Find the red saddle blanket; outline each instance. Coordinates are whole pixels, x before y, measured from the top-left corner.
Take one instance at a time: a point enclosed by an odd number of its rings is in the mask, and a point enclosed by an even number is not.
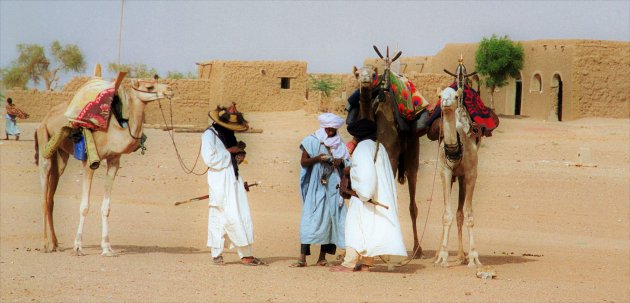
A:
[[[100,79],[92,79],[82,86],[77,92],[69,105],[65,115],[74,127],[82,127],[94,130],[99,130],[103,131],[107,129],[111,111],[111,105],[115,92],[113,83]]]
[[[484,128],[489,132],[493,130],[498,126],[492,115],[491,110],[485,107],[480,97],[478,92],[477,92],[469,86],[465,85],[463,89],[464,103],[473,122]],[[455,90],[457,90],[457,83],[455,82],[449,86]]]

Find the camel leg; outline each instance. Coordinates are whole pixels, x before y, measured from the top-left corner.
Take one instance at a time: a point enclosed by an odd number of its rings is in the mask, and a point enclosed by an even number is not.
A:
[[[51,245],[50,251],[56,251],[58,247],[58,242],[55,231],[54,226],[53,215],[54,203],[54,195],[58,186],[59,179],[65,169],[67,162],[69,154],[59,151],[51,158],[51,168],[48,179],[47,195],[45,208],[45,213],[47,217],[45,221],[47,221],[50,232],[51,238]]]
[[[102,254],[104,256],[115,256],[115,254],[111,247],[108,231],[108,219],[110,212],[110,200],[113,183],[116,176],[117,171],[119,168],[119,164],[120,156],[116,157],[107,159],[107,174],[105,182],[105,187],[104,196],[101,208],[102,230],[102,238],[101,242]]]
[[[417,177],[419,166],[419,140],[417,137],[409,136],[411,141],[408,145],[408,148],[405,154],[406,156],[405,162],[406,164],[405,169],[407,177],[409,195],[410,201],[409,209],[412,223],[414,240],[413,252],[418,251],[417,256],[420,259],[423,255],[422,249],[420,246],[417,229],[417,225],[418,209],[415,198],[416,194]]]
[[[475,247],[475,243],[473,235],[473,231],[474,223],[472,205],[472,199],[476,181],[476,173],[471,176],[465,178],[465,182],[466,192],[463,213],[466,223],[468,229],[469,239],[469,244],[470,246],[468,256],[469,261],[468,266],[469,267],[481,266],[482,264],[479,259],[479,255]]]
[[[82,248],[82,236],[85,219],[88,213],[89,207],[89,201],[92,182],[94,170],[90,169],[87,163],[87,161],[83,161],[83,177],[82,194],[82,198],[80,206],[80,220],[75,240],[73,249],[76,255],[80,256],[84,255]]]
[[[47,159],[42,156],[44,152],[40,149],[45,146],[48,139],[48,134],[46,131],[45,127],[39,126],[36,132],[37,136],[39,153],[38,158],[38,164],[41,189],[41,199],[43,214],[44,229],[43,232],[43,252],[50,252],[50,250],[47,232],[49,226],[48,221],[49,216],[48,213],[48,190],[50,183],[50,178],[52,167],[52,159]]]
[[[453,215],[450,203],[450,197],[452,185],[452,172],[448,169],[442,165],[441,171],[441,176],[443,187],[444,204],[443,223],[443,230],[442,239],[439,251],[436,252],[436,258],[434,262],[435,264],[439,264],[443,267],[448,267],[448,237],[450,229],[452,223]]]
[[[466,258],[463,247],[463,239],[462,230],[464,217],[463,210],[465,194],[466,190],[465,189],[463,176],[458,176],[457,180],[458,180],[459,193],[458,194],[458,206],[456,214],[457,223],[458,231],[458,245],[457,260],[457,264],[465,264]]]

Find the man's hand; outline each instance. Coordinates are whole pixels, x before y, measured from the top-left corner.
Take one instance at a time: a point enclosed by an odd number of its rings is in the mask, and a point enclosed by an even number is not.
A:
[[[333,162],[333,167],[337,168],[338,167],[340,166],[342,159],[334,159]]]
[[[326,154],[321,154],[315,157],[315,158],[317,162],[321,163],[325,163],[329,161],[330,157]]]
[[[236,153],[244,151],[238,146],[233,146],[227,149],[231,154],[236,154]]]

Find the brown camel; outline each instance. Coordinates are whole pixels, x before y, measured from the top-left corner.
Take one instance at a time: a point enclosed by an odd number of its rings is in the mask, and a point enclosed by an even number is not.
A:
[[[104,196],[101,207],[102,233],[101,247],[103,256],[114,256],[111,246],[108,231],[108,219],[110,212],[110,196],[113,184],[119,165],[121,155],[131,153],[139,147],[143,128],[144,110],[148,102],[164,98],[171,98],[173,94],[169,86],[151,81],[134,80],[131,83],[131,89],[125,90],[129,104],[128,125],[122,127],[113,114],[110,115],[108,128],[104,131],[93,131],[93,137],[98,155],[101,160],[105,160],[107,168]],[[59,146],[49,159],[44,157],[45,149],[48,141],[68,123],[68,119],[65,115],[69,102],[54,106],[48,113],[36,130],[35,138],[36,160],[39,167],[42,190],[41,200],[44,214],[44,252],[57,251],[58,243],[53,224],[54,195],[60,178],[74,149],[72,139],[68,137],[62,138]],[[82,235],[84,223],[89,208],[90,192],[94,170],[89,167],[88,161],[83,161],[83,176],[82,195],[80,207],[80,220],[73,248],[76,255],[83,255],[82,246]],[[95,77],[92,81],[108,82],[99,77]],[[47,235],[47,229],[50,229],[50,242]],[[100,68],[96,67],[99,72],[94,75],[100,77]],[[119,74],[118,84],[124,75]]]
[[[419,139],[418,135],[407,131],[399,131],[395,119],[391,93],[387,92],[383,94],[385,100],[372,100],[372,93],[375,83],[374,79],[378,72],[376,68],[372,67],[363,67],[359,70],[354,66],[353,71],[359,83],[360,104],[359,115],[359,119],[364,118],[368,118],[375,121],[377,125],[377,140],[382,143],[388,153],[392,169],[397,176],[399,183],[404,184],[406,178],[408,182],[408,188],[410,201],[409,208],[413,228],[414,242],[413,252],[417,251],[417,256],[420,257],[423,255],[418,238],[416,219],[417,221],[418,209],[415,200],[417,179],[417,175],[419,167]],[[388,79],[389,65],[400,56],[400,52],[390,61],[389,54],[385,57],[381,56],[379,51],[374,47],[377,52],[385,62],[385,70],[382,75],[384,80]]]
[[[462,227],[465,220],[469,235],[468,267],[481,266],[479,255],[475,248],[475,244],[473,236],[473,229],[474,223],[473,219],[472,198],[476,182],[478,157],[477,152],[482,138],[471,131],[471,121],[465,107],[461,104],[462,94],[461,88],[456,91],[449,86],[441,94],[441,107],[442,115],[441,124],[443,137],[440,143],[440,172],[442,183],[444,199],[443,231],[440,249],[436,252],[435,263],[444,267],[448,266],[448,252],[447,248],[449,232],[453,217],[450,201],[451,189],[456,177],[458,182],[459,188],[457,215],[458,235],[459,244],[456,263],[461,264],[467,260],[463,249],[462,236]]]

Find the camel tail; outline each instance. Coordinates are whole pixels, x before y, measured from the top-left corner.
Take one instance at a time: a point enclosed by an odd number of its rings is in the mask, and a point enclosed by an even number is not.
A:
[[[35,160],[34,162],[37,167],[39,164],[39,149],[37,135],[37,131],[35,131],[34,134],[34,146],[35,150],[34,159]]]

